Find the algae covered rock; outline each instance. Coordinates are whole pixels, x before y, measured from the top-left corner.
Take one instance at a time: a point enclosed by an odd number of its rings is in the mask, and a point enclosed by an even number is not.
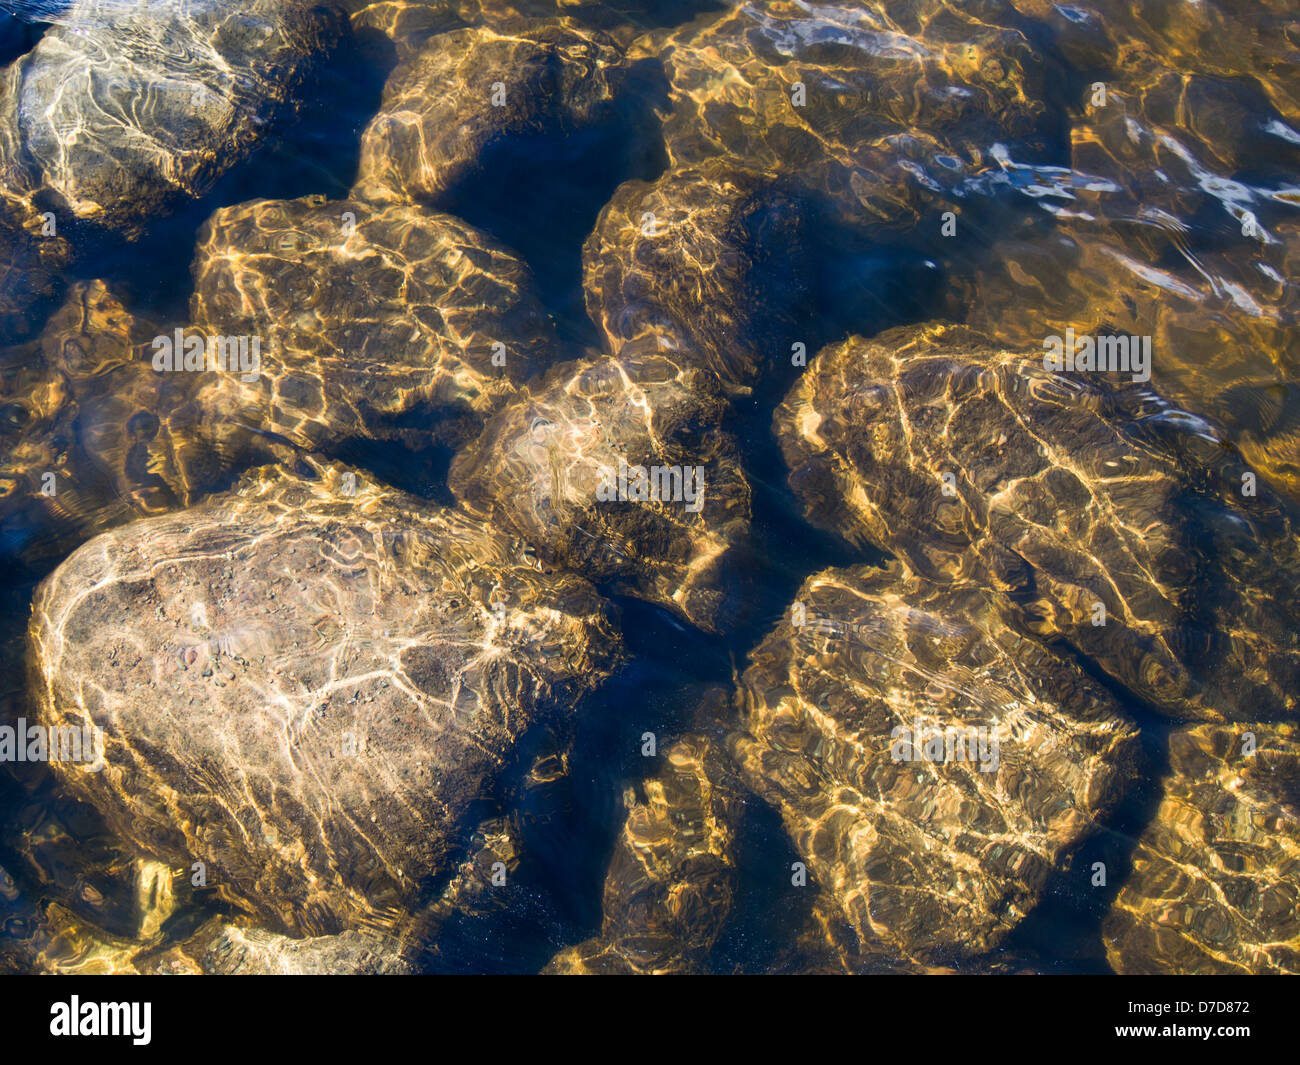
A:
[[[1268,718],[1288,714],[1300,689],[1300,647],[1291,588],[1300,569],[1300,548],[1287,510],[1233,453],[1220,429],[1174,406],[1131,374],[1048,369],[1043,356],[1006,351],[964,328],[930,325],[832,345],[818,356],[778,410],[776,424],[793,486],[813,520],[855,542],[869,541],[894,552],[921,576],[940,581],[972,581],[997,593],[1009,618],[1026,631],[1067,640],[1128,687],[1167,713],[1211,720]]]
[[[208,887],[278,931],[300,936],[331,935],[347,928],[396,929],[441,877],[450,877],[497,777],[512,763],[517,742],[533,724],[564,717],[575,699],[606,676],[618,651],[601,599],[579,578],[543,575],[527,562],[517,541],[452,511],[428,509],[397,492],[364,483],[350,471],[327,470],[312,478],[263,467],[236,490],[181,513],[145,520],[103,535],[75,552],[38,590],[29,640],[36,716],[45,726],[95,729],[106,766],[53,763],[69,788],[99,808],[111,828],[143,852],[203,873]]]
[[[742,680],[743,724],[730,743],[744,781],[777,809],[827,909],[850,929],[861,956],[940,963],[989,952],[1033,908],[1082,842],[1096,832],[1135,774],[1136,731],[1123,717],[1114,698],[1074,662],[1018,634],[998,617],[995,598],[981,588],[929,583],[894,564],[884,571],[863,567],[822,571],[805,581],[789,614],[754,652]]]
[[[256,201],[218,210],[202,230],[195,260],[191,334],[235,338],[257,347],[238,371],[213,375],[201,399],[212,425],[227,419],[286,437],[300,446],[329,447],[348,437],[376,437],[419,444],[461,442],[513,393],[515,384],[551,362],[551,323],[531,292],[531,273],[514,255],[458,219],[402,205],[377,208],[355,201],[329,201],[313,197],[290,201]]]
[[[469,510],[503,523],[530,542],[544,559],[671,609],[704,628],[714,628],[728,605],[721,574],[748,531],[750,494],[733,437],[717,428],[726,406],[717,377],[677,354],[630,344],[622,356],[560,365],[489,422],[480,437],[455,457],[449,476],[449,487]]]
[[[1132,870],[1103,926],[1108,959],[1120,973],[1205,974],[1300,973],[1300,748],[1293,726],[1242,725],[1233,728],[1201,725],[1172,733],[1169,745],[1169,768],[1159,806],[1132,854]]]

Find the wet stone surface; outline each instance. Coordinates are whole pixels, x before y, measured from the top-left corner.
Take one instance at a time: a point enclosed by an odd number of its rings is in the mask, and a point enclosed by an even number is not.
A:
[[[514,393],[515,385],[549,364],[553,356],[549,320],[533,294],[529,269],[506,249],[458,219],[401,205],[376,208],[361,202],[308,200],[252,202],[217,212],[202,230],[194,264],[193,333],[259,341],[259,361],[208,376],[201,402],[212,425],[224,419],[275,432],[304,447],[329,446],[351,436],[455,444],[467,437]]]
[[[707,734],[689,733],[663,753],[664,771],[640,785],[640,799],[632,790],[624,797],[628,815],[617,841],[603,889],[604,924],[598,936],[561,952],[548,966],[547,972],[570,975],[698,972],[731,914],[735,891],[735,834],[742,792],[720,747]]]
[[[227,429],[203,424],[196,398],[202,375],[154,373],[148,341],[158,326],[133,316],[100,280],[70,285],[65,300],[34,340],[0,350],[1,431],[6,449],[0,464],[0,527],[3,531],[3,554],[30,562],[62,556],[94,532],[138,517],[173,509],[211,489],[234,468],[235,452],[214,446],[216,436],[234,437]],[[251,456],[251,439],[243,447]]]
[[[138,235],[149,218],[207,190],[224,169],[246,156],[301,81],[307,62],[338,40],[342,21],[328,6],[299,0],[253,0],[234,11],[214,0],[186,0],[168,5],[131,6],[112,0],[80,0],[64,12],[30,52],[17,61],[16,136],[12,136],[32,195],[45,190],[64,214],[130,235]]]
[[[204,862],[210,888],[277,930],[303,936],[400,926],[439,874],[450,874],[474,813],[533,721],[561,714],[607,673],[618,651],[603,604],[586,583],[568,575],[543,576],[521,559],[517,542],[451,512],[426,508],[392,490],[365,486],[349,498],[339,470],[307,480],[267,468],[251,476],[238,491],[182,513],[136,523],[86,544],[56,571],[39,592],[30,636],[38,718],[47,725],[102,728],[105,768],[58,762],[65,784],[99,808],[112,828],[142,851],[184,866]]]
[[[1132,856],[1132,869],[1102,929],[1109,958],[1116,971],[1127,974],[1211,974],[1296,973],[1300,968],[1300,751],[1293,726],[1244,725],[1230,728],[1202,725],[1172,733],[1160,804]]]
[[[943,963],[989,951],[1032,909],[1081,842],[1098,830],[1136,775],[1136,732],[1112,697],[1072,662],[1008,628],[998,616],[995,598],[978,587],[935,584],[907,574],[896,564],[883,571],[862,567],[822,572],[806,580],[788,616],[755,651],[742,679],[743,727],[730,742],[744,781],[779,810],[813,885],[853,930],[860,955]]]
[[[808,4],[783,2],[737,6],[717,16],[706,15],[668,36],[662,55],[671,80],[672,113],[664,125],[670,160],[678,166],[732,153],[753,166],[789,174],[827,198],[840,225],[893,227],[913,219],[920,208],[946,201],[985,164],[993,142],[1013,143],[1029,158],[1049,161],[1062,121],[1051,101],[1054,73],[1028,33],[1028,25],[1009,3],[981,3],[978,14],[950,4],[844,3]]]
[[[643,105],[619,96],[632,73],[621,48],[604,34],[557,25],[546,25],[511,35],[480,27],[441,35],[393,72],[385,88],[381,109],[363,134],[356,195],[377,202],[436,202],[486,163],[485,153],[505,139],[540,135],[565,136],[615,123]]]
[[[448,478],[452,491],[472,511],[505,521],[547,560],[666,607],[706,629],[716,628],[736,607],[727,603],[724,575],[730,554],[743,542],[749,528],[750,490],[741,470],[735,440],[719,427],[726,409],[718,378],[675,353],[640,343],[627,346],[622,356],[561,365],[488,423],[481,436],[455,458]]]
[[[615,355],[631,340],[653,344],[685,362],[712,370],[732,390],[778,376],[772,371],[789,363],[796,315],[803,315],[812,297],[808,207],[775,176],[746,169],[725,160],[669,172],[653,184],[633,180],[621,186],[604,209],[584,247],[584,285],[588,310]]]
[[[1299,544],[1287,509],[1228,448],[1219,428],[1171,404],[1129,375],[1048,371],[1041,356],[1005,351],[963,327],[934,325],[887,333],[870,342],[856,338],[823,350],[777,412],[776,425],[791,472],[791,483],[814,521],[859,544],[869,541],[896,553],[919,574],[941,581],[974,581],[1000,596],[1004,610],[1022,629],[1069,642],[1145,700],[1173,716],[1246,719],[1291,714],[1295,705],[1300,650],[1287,574],[1296,572]]]

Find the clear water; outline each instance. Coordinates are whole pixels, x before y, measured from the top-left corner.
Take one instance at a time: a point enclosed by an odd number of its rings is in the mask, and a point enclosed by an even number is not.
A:
[[[805,302],[793,312],[811,354],[828,342],[940,318],[968,321],[1003,344],[1041,352],[1043,338],[1076,321],[1156,336],[1158,384],[1175,403],[1213,420],[1287,507],[1300,498],[1300,372],[1294,273],[1300,228],[1300,17],[1284,3],[1039,2],[901,3],[748,4],[754,31],[726,45],[752,48],[755,63],[793,54],[811,90],[878,63],[877,96],[817,115],[840,171],[882,183],[885,223],[850,226],[814,151],[675,104],[683,141],[707,129],[732,156],[809,187],[816,210]],[[657,770],[639,751],[643,732],[654,731],[663,747],[691,729],[709,692],[731,695],[752,651],[786,614],[804,579],[823,568],[885,560],[884,549],[852,547],[806,520],[772,430],[772,411],[795,376],[782,366],[733,403],[732,428],[752,490],[752,535],[726,593],[741,607],[720,634],[700,631],[663,608],[613,591],[629,661],[579,707],[568,775],[530,810],[509,904],[489,918],[461,915],[445,925],[418,965],[442,972],[531,972],[600,929],[606,870],[624,819],[621,795]],[[549,3],[394,4],[428,14],[394,40],[360,18],[293,89],[299,113],[281,115],[200,195],[159,208],[132,240],[45,197],[75,253],[55,269],[57,289],[99,279],[141,321],[186,323],[194,284],[190,269],[201,228],[217,209],[258,199],[347,198],[357,178],[363,132],[381,107],[384,84],[411,45],[435,49],[463,25],[547,26],[557,15]],[[701,42],[730,4],[563,4],[577,26],[607,32],[650,64],[626,116],[586,129],[543,128],[496,142],[437,205],[510,247],[530,266],[565,359],[588,356],[604,343],[583,299],[582,245],[624,181],[654,181],[673,167],[672,127],[654,114],[673,110],[666,59],[698,47],[703,67],[717,58]],[[5,766],[0,782],[0,970],[129,970],[141,940],[139,869],[89,804],[76,802],[45,765]],[[1141,771],[1123,802],[1050,880],[1038,904],[993,951],[950,964],[975,971],[1112,972],[1101,929],[1126,878],[1137,841],[1158,811],[1175,723],[1089,666],[1140,729]],[[1039,127],[1019,143],[1003,143],[998,114],[960,113],[942,134],[964,157],[926,148],[911,174],[922,193],[910,203],[889,201],[893,172],[872,173],[862,147],[870,111],[930,121],[944,70],[967,79],[992,50],[987,35],[962,41],[973,25],[1012,26],[1041,67]],[[798,937],[812,910],[812,893],[791,895],[788,870],[799,857],[775,809],[751,794],[737,819],[735,906],[702,966],[714,972],[804,971],[832,965]],[[123,519],[108,507],[53,531],[18,508],[0,542],[1,717],[31,714],[23,646],[34,589],[74,547]],[[376,479],[439,505],[456,502],[446,483],[453,446],[348,438],[322,450]],[[0,59],[21,63],[51,26],[94,28],[176,5],[119,3],[12,5],[0,28]],[[173,911],[148,944],[179,942],[212,913],[237,914],[237,908],[202,892]],[[13,366],[58,301],[45,298],[0,341]],[[942,235],[939,209],[947,203],[960,212],[958,239]],[[1097,861],[1113,872],[1101,891],[1076,872]],[[934,57],[924,75],[898,58],[916,48]],[[1112,94],[1111,111],[1092,103],[1098,84]],[[728,93],[701,76],[696,91]]]

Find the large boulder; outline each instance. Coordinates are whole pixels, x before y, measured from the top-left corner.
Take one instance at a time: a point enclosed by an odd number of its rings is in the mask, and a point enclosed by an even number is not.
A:
[[[1293,711],[1300,688],[1300,618],[1290,592],[1300,571],[1300,545],[1286,508],[1235,455],[1221,429],[1173,405],[1131,375],[1049,370],[1042,355],[1007,351],[962,327],[930,325],[845,341],[821,352],[778,410],[775,421],[794,487],[812,520],[856,543],[868,541],[895,553],[916,573],[937,581],[972,581],[998,594],[1008,617],[1025,630],[1071,643],[1131,690],[1170,715],[1210,720],[1275,718]]]
[[[330,935],[349,928],[398,931],[451,878],[498,780],[517,761],[516,746],[531,727],[567,718],[576,699],[606,676],[619,651],[601,599],[578,577],[538,573],[518,541],[453,511],[427,508],[414,499],[330,467],[308,476],[268,467],[252,472],[237,490],[180,513],[153,518],[105,534],[77,550],[39,587],[29,635],[34,716],[43,727],[92,729],[103,763],[53,762],[66,786],[101,810],[110,828],[142,852],[203,874],[207,886],[273,930],[297,936]]]
[[[790,612],[754,652],[742,679],[743,719],[731,746],[744,781],[778,810],[826,910],[849,929],[862,967],[902,961],[942,964],[990,952],[1022,920],[1070,865],[1072,853],[1100,827],[1136,774],[1137,735],[1112,696],[1073,661],[1012,630],[999,618],[995,596],[976,586],[929,583],[894,564],[884,571],[864,566],[823,571],[805,581]]]

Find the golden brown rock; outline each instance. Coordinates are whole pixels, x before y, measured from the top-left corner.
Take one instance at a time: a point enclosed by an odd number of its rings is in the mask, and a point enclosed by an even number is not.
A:
[[[314,479],[266,467],[249,475],[238,489],[178,514],[144,520],[85,544],[42,584],[34,606],[30,656],[35,717],[46,727],[94,728],[105,766],[63,760],[51,764],[70,789],[102,811],[111,829],[142,851],[205,874],[208,887],[275,930],[302,936],[330,934],[349,928],[396,929],[408,921],[434,878],[452,873],[474,824],[467,820],[514,757],[515,745],[530,726],[570,713],[573,701],[607,675],[618,646],[601,601],[586,583],[572,576],[545,576],[528,564],[519,542],[466,518],[325,468]]]
[[[441,34],[389,76],[380,110],[363,134],[356,196],[375,202],[436,202],[483,163],[485,150],[503,138],[543,133],[560,136],[616,120],[619,94],[628,72],[622,51],[605,35],[558,24],[506,34],[482,27]]]
[[[676,358],[710,369],[730,388],[751,386],[778,367],[789,368],[795,316],[807,313],[813,279],[805,205],[775,178],[722,160],[669,173],[655,182],[627,181],[602,212],[584,247],[584,284],[588,312],[603,333],[608,349],[616,355],[629,340],[644,340],[673,352]]]
[[[236,10],[215,0],[183,0],[162,6],[124,3],[120,0],[79,0],[60,12],[32,50],[15,62],[19,142],[30,186],[58,204],[59,213],[137,237],[154,217],[205,192],[226,169],[247,156],[286,105],[312,60],[339,40],[342,16],[329,5],[300,0],[248,0]]]
[[[931,325],[886,332],[872,341],[854,338],[820,352],[777,412],[776,423],[794,488],[814,521],[857,543],[870,541],[899,555],[917,573],[938,581],[973,581],[1000,596],[1006,616],[1026,631],[1067,641],[1094,659],[1101,668],[1166,713],[1210,720],[1275,718],[1293,711],[1300,686],[1300,648],[1292,589],[1300,569],[1300,547],[1287,509],[1230,450],[1222,432],[1123,374],[1048,370],[1043,356],[1004,350],[963,327]]]
[[[663,752],[664,768],[659,774],[624,794],[627,816],[617,842],[604,886],[604,922],[599,936],[563,951],[550,962],[547,972],[572,975],[622,973],[659,974],[698,971],[730,916],[735,890],[735,833],[740,797],[724,754],[705,734],[691,733]]]
[[[680,167],[729,153],[757,168],[790,175],[828,198],[837,224],[850,226],[909,225],[935,192],[947,197],[989,165],[988,146],[1003,141],[1029,157],[1045,160],[1062,121],[1050,100],[1048,63],[1033,42],[1029,24],[1007,3],[981,3],[978,13],[950,3],[830,2],[814,5],[784,1],[730,6],[723,14],[690,22],[669,37],[662,55],[671,81],[672,110],[665,123],[665,140],[672,165]]]
[[[489,422],[480,437],[455,457],[449,477],[450,488],[470,511],[504,524],[529,541],[547,561],[674,610],[693,623],[712,629],[729,608],[722,571],[748,530],[750,495],[733,437],[717,428],[726,406],[716,377],[673,352],[630,343],[621,356],[560,365]]]
[[[1170,739],[1170,766],[1158,810],[1138,842],[1130,873],[1102,929],[1110,962],[1120,973],[1199,974],[1300,973],[1300,749],[1293,725],[1226,728],[1204,725],[1174,732]]]
[[[1169,399],[1223,421],[1256,468],[1293,495],[1300,492],[1300,436],[1292,397],[1283,400],[1281,417],[1269,394],[1289,390],[1300,362],[1300,291],[1294,280],[1300,267],[1300,228],[1294,216],[1292,181],[1279,175],[1300,166],[1300,137],[1252,84],[1183,73],[1138,50],[1115,81],[1101,83],[1105,103],[1088,103],[1071,131],[1071,169],[1033,167],[1002,155],[1005,182],[1030,194],[1046,214],[1017,224],[982,257],[974,271],[959,271],[948,291],[947,312],[1011,347],[1040,348],[1047,336],[1121,334],[1152,338],[1151,380]]]
[[[996,597],[976,587],[932,584],[893,565],[885,571],[862,567],[824,571],[806,580],[790,613],[756,650],[742,679],[743,728],[730,742],[745,782],[777,808],[807,869],[809,887],[824,896],[823,915],[852,931],[852,951],[881,965],[904,961],[943,963],[991,951],[1033,907],[1082,841],[1094,834],[1135,774],[1136,730],[1122,718],[1114,698],[1070,660],[1015,632],[998,617]]]
[[[531,292],[531,274],[515,256],[458,219],[399,204],[378,208],[361,203],[312,197],[290,201],[256,201],[218,210],[202,230],[196,258],[191,334],[257,340],[261,359],[251,372],[208,373],[200,399],[206,420],[214,426],[225,420],[288,438],[299,446],[328,448],[349,437],[377,437],[416,444],[460,443],[515,392],[515,384],[551,362],[551,323]]]
[[[232,418],[232,408],[222,385],[203,372],[159,372],[153,369],[151,340],[161,328],[131,314],[101,280],[71,284],[65,300],[35,340],[0,351],[0,433],[7,444],[0,465],[0,526],[4,553],[34,563],[64,555],[91,534],[133,518],[175,510],[226,484],[241,469],[269,460],[285,450]]]

